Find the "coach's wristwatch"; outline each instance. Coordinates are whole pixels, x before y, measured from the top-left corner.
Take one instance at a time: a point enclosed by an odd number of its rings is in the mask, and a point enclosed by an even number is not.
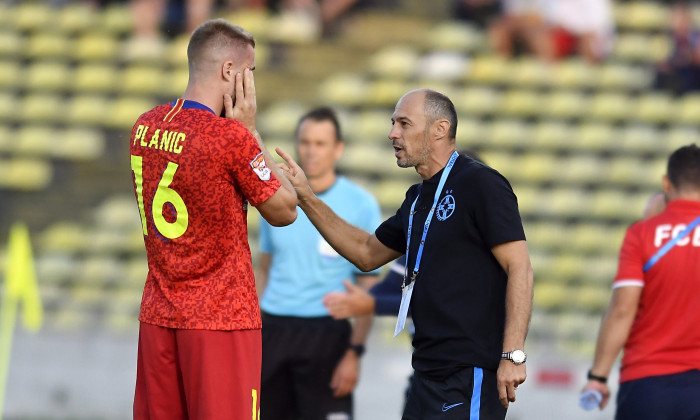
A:
[[[508,352],[502,352],[502,359],[509,360],[516,365],[520,365],[526,362],[527,357],[526,353],[522,350],[515,350]]]

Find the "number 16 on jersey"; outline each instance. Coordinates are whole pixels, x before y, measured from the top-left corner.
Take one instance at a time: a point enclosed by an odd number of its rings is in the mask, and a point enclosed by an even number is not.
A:
[[[187,230],[189,219],[188,211],[185,203],[181,196],[169,186],[172,182],[179,165],[173,162],[168,162],[167,166],[152,197],[151,213],[156,230],[164,237],[170,239],[175,239],[183,235]],[[144,235],[148,235],[146,211],[144,199],[144,195],[150,197],[149,193],[144,192],[143,177],[143,156],[131,155],[131,166],[134,177],[135,188],[137,197],[143,232]],[[167,220],[164,214],[166,204],[170,204],[174,210],[174,221]]]

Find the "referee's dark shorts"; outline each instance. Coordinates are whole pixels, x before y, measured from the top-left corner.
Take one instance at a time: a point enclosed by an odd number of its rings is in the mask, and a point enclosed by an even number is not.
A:
[[[617,397],[617,407],[615,420],[700,420],[700,370],[692,370],[675,374],[654,376],[632,380],[621,383]]]
[[[427,378],[416,372],[413,377],[403,415],[402,420],[502,420],[506,417],[506,408],[500,403],[497,386],[496,372],[474,367],[469,367],[461,370],[450,376],[446,380],[436,381]]]

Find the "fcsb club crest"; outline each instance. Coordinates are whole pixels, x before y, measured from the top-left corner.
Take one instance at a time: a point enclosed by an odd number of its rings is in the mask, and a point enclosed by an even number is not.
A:
[[[438,205],[436,209],[436,216],[439,221],[443,221],[449,218],[454,212],[456,205],[453,195],[449,194],[442,198]]]
[[[271,170],[267,166],[264,157],[263,153],[261,151],[250,163],[251,167],[258,177],[263,181],[270,181]]]

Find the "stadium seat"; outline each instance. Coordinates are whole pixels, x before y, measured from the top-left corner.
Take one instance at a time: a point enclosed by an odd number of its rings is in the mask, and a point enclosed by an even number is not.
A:
[[[402,79],[406,79],[412,76],[418,65],[419,55],[415,49],[404,45],[391,45],[382,48],[371,56],[368,61],[368,71],[376,77],[393,77]]]
[[[660,124],[668,122],[677,112],[675,108],[675,102],[668,93],[654,92],[652,93],[645,93],[636,98],[634,102],[633,118],[645,122],[656,124]]]
[[[589,87],[593,85],[596,79],[596,67],[584,62],[580,59],[568,59],[568,60],[557,63],[552,66],[549,81],[550,85],[557,88],[571,88],[580,89]]]
[[[695,143],[697,144],[700,137],[700,131],[696,125],[677,125],[669,128],[659,139],[663,147],[663,153],[666,158],[675,150],[683,146]]]
[[[350,130],[343,133],[346,137],[350,136],[352,140],[361,143],[372,143],[384,141],[388,141],[388,134],[391,129],[391,112],[382,108],[370,108],[361,110],[354,115]],[[458,129],[463,122],[459,119]],[[457,136],[458,142],[461,137]]]
[[[526,226],[526,235],[529,246],[536,247],[541,250],[546,250],[558,254],[561,249],[570,249],[572,236],[571,231],[571,226],[572,225],[552,220],[539,221],[541,222],[529,223]]]
[[[506,58],[496,55],[478,55],[473,58],[468,67],[466,77],[466,81],[487,84],[498,84],[510,79],[509,64]]]
[[[498,111],[506,115],[522,117],[529,117],[541,114],[542,96],[534,90],[530,89],[514,89],[504,93],[501,105]]]
[[[75,282],[75,286],[83,285],[90,289],[85,291],[88,299],[94,298],[97,300],[101,299],[104,292],[103,288],[109,286],[118,284],[124,276],[123,271],[123,266],[114,253],[110,255],[106,254],[104,255],[89,255],[79,262],[77,269],[78,275]],[[90,249],[92,252],[93,248],[92,243]]]
[[[389,179],[385,179],[371,185],[371,192],[377,200],[381,208],[387,212],[394,213],[402,204],[405,198],[407,189],[413,184],[404,180]]]
[[[54,251],[42,252],[36,259],[36,274],[41,289],[49,285],[57,285],[59,288],[63,284],[75,278],[77,266],[73,257],[68,252]]]
[[[619,121],[627,119],[631,116],[633,101],[627,94],[602,91],[592,96],[590,101],[589,116],[594,119],[605,121]]]
[[[513,184],[513,190],[516,195],[520,212],[523,214],[528,216],[536,214],[539,208],[540,202],[540,189],[531,185],[525,184]]]
[[[129,257],[124,263],[123,267],[124,269],[124,281],[121,285],[122,288],[129,288],[137,292],[141,292],[147,277],[148,271],[148,263],[145,256],[143,240],[141,240],[141,251],[138,255]]]
[[[52,155],[57,158],[75,161],[95,160],[104,155],[106,148],[106,143],[103,132],[97,129],[83,128],[78,126],[74,126],[64,130],[61,140],[60,147],[54,148]]]
[[[425,47],[430,50],[437,51],[444,51],[473,52],[481,50],[485,44],[484,33],[478,29],[462,21],[447,20],[439,22],[427,32],[427,37],[425,41]]]
[[[520,119],[510,118],[502,118],[493,120],[487,133],[487,137],[490,147],[509,148],[526,147],[529,143],[532,137],[531,128],[530,124]]]
[[[620,229],[607,223],[603,223],[596,221],[590,222],[580,222],[573,225],[570,231],[570,239],[569,246],[584,255],[591,254],[607,255],[616,256],[622,240]],[[590,267],[591,271],[598,265]],[[615,265],[617,260],[613,258]]]
[[[28,125],[20,127],[16,132],[16,140],[15,153],[19,155],[29,156],[50,157],[53,149],[57,146],[56,140],[62,133],[54,127],[41,124],[37,125]]]
[[[97,14],[100,13],[93,8],[80,3],[62,5],[57,11],[56,25],[63,33],[73,34],[83,32],[95,27],[98,18]]]
[[[546,310],[559,310],[565,308],[567,305],[567,299],[570,294],[569,290],[564,284],[551,282],[538,282],[534,289],[533,306]]]
[[[591,203],[590,194],[584,189],[572,186],[570,187],[558,187],[542,191],[538,205],[538,215],[545,217],[550,217],[569,218],[573,217],[582,218],[589,217],[590,213]]]
[[[599,76],[596,80],[595,87],[601,90],[610,90],[617,89],[632,90],[645,89],[650,83],[653,76],[650,71],[646,68],[638,66],[634,66],[627,63],[615,62],[608,62],[600,65]]]
[[[67,81],[72,79],[71,70],[67,63],[61,61],[51,60],[37,60],[28,65],[24,70],[22,78],[23,86],[26,90],[40,92],[58,92],[65,91],[68,86]]]
[[[0,124],[0,155],[13,153],[15,145],[15,137],[14,133],[7,124]]]
[[[118,77],[118,84],[120,91],[128,94],[151,95],[156,95],[162,92],[164,85],[164,71],[160,66],[148,63],[129,64]]]
[[[64,116],[69,123],[73,124],[84,125],[98,127],[103,126],[109,117],[109,99],[105,96],[94,94],[89,94],[85,95],[78,95],[71,97],[68,101]]]
[[[10,89],[14,88],[18,86],[21,80],[20,75],[21,68],[19,63],[15,60],[2,60],[0,63],[0,89]],[[0,57],[2,54],[0,51]],[[0,42],[2,42],[1,38]]]
[[[22,54],[26,59],[49,59],[47,58],[63,59],[71,53],[71,44],[67,36],[59,32],[47,31],[45,32],[37,32],[30,36],[26,44],[26,48],[23,49]]]
[[[348,106],[362,105],[366,104],[366,97],[370,89],[369,85],[363,76],[353,73],[339,73],[328,78],[319,85],[319,95],[322,100],[332,103]]]
[[[574,134],[571,143],[571,147],[574,148],[589,151],[603,151],[610,150],[615,148],[616,135],[616,131],[614,127],[607,123],[589,121],[585,121],[574,129]]]
[[[39,243],[40,249],[50,252],[78,253],[90,246],[86,230],[83,225],[78,223],[66,222],[55,222],[50,225],[41,233]]]
[[[22,122],[38,123],[59,122],[63,117],[64,101],[60,95],[48,93],[32,93],[24,95],[23,99],[18,105],[17,116]]]
[[[615,22],[621,29],[626,30],[655,31],[664,30],[668,27],[669,17],[669,10],[668,5],[658,2],[636,0],[638,1],[620,2],[615,2],[614,13]]]
[[[261,40],[267,40],[269,37],[269,32],[275,30],[270,18],[270,15],[265,8],[240,8],[223,16],[232,23],[242,25],[249,31],[255,35],[256,41]]]
[[[51,181],[53,175],[53,171],[50,163],[45,160],[34,158],[16,158],[10,160],[0,161],[0,189],[8,189],[20,191],[39,191],[47,188]]]
[[[130,12],[126,4],[117,2],[112,2],[107,5],[102,13],[100,13],[101,20],[96,27],[113,36],[121,36],[133,30],[133,20]]]
[[[47,2],[41,2],[25,1],[12,8],[13,12],[10,18],[16,28],[22,31],[30,32],[43,30],[44,28],[51,27],[51,23],[55,13]]]
[[[369,106],[375,106],[393,107],[399,98],[411,88],[403,81],[391,78],[382,78],[370,82],[365,100]]]
[[[464,115],[459,115],[458,120],[456,140],[457,148],[458,150],[466,148],[474,149],[475,148],[480,148],[488,143],[488,138],[486,133],[488,128],[480,119]]]
[[[618,150],[625,153],[652,154],[658,154],[664,150],[664,145],[659,131],[654,124],[645,124],[633,123],[627,125],[619,130],[618,140],[616,143]]]
[[[577,118],[585,114],[587,110],[588,97],[579,90],[563,89],[558,89],[553,91],[548,95],[543,96],[540,107],[542,115],[549,118],[557,118],[566,119]]]
[[[261,131],[266,136],[286,138],[293,140],[294,134],[298,120],[303,114],[306,111],[301,103],[295,102],[277,101],[267,107],[264,112],[259,113],[258,121]]]
[[[530,152],[522,155],[515,159],[512,170],[507,177],[523,182],[531,183],[536,185],[553,181],[555,176],[558,159],[557,157],[549,153]]]
[[[454,93],[452,97],[455,106],[458,112],[470,115],[489,115],[495,113],[501,105],[502,97],[500,92],[496,89],[492,87],[483,85],[468,85],[467,87]]]
[[[4,28],[0,28],[0,57],[8,58],[11,57],[20,57],[25,49],[26,40],[20,33]]]
[[[697,125],[700,125],[700,94],[696,93],[691,94],[687,94],[678,100],[677,105],[675,108],[675,112],[671,115],[674,123]]]
[[[532,126],[532,147],[547,150],[566,150],[572,148],[576,148],[575,141],[576,143],[575,132],[571,125],[564,121],[557,119],[541,119]]]
[[[592,312],[599,312],[604,310],[607,308],[611,294],[611,289],[594,284],[584,285],[580,286],[574,295],[575,305],[582,309]]]
[[[177,66],[171,69],[166,75],[164,82],[162,85],[162,89],[161,95],[166,95],[173,99],[181,96],[185,90],[188,84],[189,72],[186,66],[185,67]]]
[[[73,59],[81,63],[90,62],[113,62],[117,58],[120,46],[118,39],[114,35],[101,31],[95,30],[93,31],[85,32],[74,41],[68,55]]]
[[[517,59],[511,60],[511,77],[504,81],[505,83],[523,88],[531,88],[548,85],[552,76],[553,71],[552,66],[543,61],[533,57],[522,57]]]
[[[426,53],[419,59],[414,72],[417,77],[425,81],[439,81],[444,82],[455,81],[464,78],[469,61],[463,53],[451,51],[435,51]],[[435,90],[447,92],[448,90],[438,88]],[[425,86],[428,87],[435,88],[431,86]]]
[[[114,195],[108,198],[95,208],[94,213],[95,220],[111,230],[121,231],[127,231],[131,229],[141,230],[140,220],[135,200],[133,194],[122,194],[118,195]]]
[[[621,61],[626,61],[646,63],[653,63],[658,62],[669,54],[670,50],[670,41],[667,35],[652,35],[645,33],[633,33],[620,33],[616,40],[613,52],[613,56]]]
[[[606,159],[602,159],[599,155],[591,153],[575,153],[564,157],[558,157],[553,161],[551,170],[556,178],[554,182],[564,182],[575,185],[597,184],[605,181],[608,162]]]
[[[122,96],[112,101],[109,111],[109,117],[105,119],[105,125],[110,128],[125,129],[130,130],[138,117],[143,113],[154,107],[157,103],[152,97],[132,96]]]
[[[610,227],[610,231],[606,237],[605,243],[598,248],[598,255],[593,255],[588,258],[586,277],[583,281],[587,284],[596,284],[608,293],[608,298],[603,300],[607,301],[611,293],[611,286],[617,272],[618,264],[618,257],[621,246],[628,223],[621,223]]]

